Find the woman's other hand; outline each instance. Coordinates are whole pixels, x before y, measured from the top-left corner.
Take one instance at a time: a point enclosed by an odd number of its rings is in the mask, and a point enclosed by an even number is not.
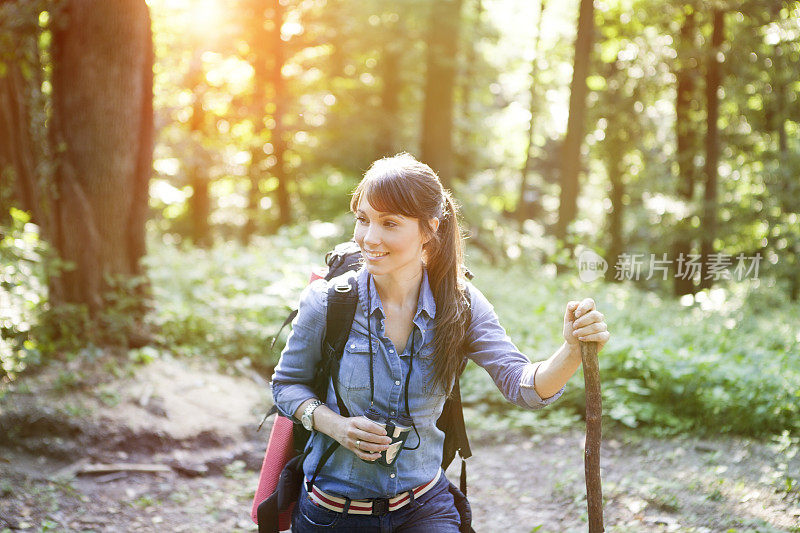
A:
[[[342,446],[352,451],[360,458],[367,461],[375,461],[380,457],[380,453],[388,448],[391,442],[391,438],[387,436],[386,430],[382,426],[363,416],[344,418],[344,422],[336,439]]]
[[[571,301],[567,303],[564,319],[563,335],[567,343],[573,347],[577,347],[581,341],[598,343],[598,352],[601,350],[610,337],[607,326],[604,320],[604,315],[596,309],[594,300],[589,297],[579,301]]]

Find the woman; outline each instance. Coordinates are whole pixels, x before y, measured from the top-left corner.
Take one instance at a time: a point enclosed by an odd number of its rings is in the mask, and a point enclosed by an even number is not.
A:
[[[565,384],[581,363],[579,340],[596,341],[600,350],[610,337],[602,316],[591,299],[567,302],[564,322],[565,343],[546,361],[532,364],[510,341],[486,297],[464,278],[461,232],[454,203],[431,168],[405,153],[375,161],[353,193],[350,207],[355,216],[354,238],[362,252],[365,262],[357,274],[359,303],[340,366],[337,388],[351,417],[340,416],[332,383],[325,398],[315,398],[310,386],[324,333],[328,281],[318,280],[308,286],[301,295],[299,312],[273,377],[273,397],[281,413],[313,427],[310,452],[304,463],[305,478],[310,479],[324,451],[334,439],[340,445],[319,472],[310,495],[304,485],[292,518],[292,532],[335,531],[459,532],[459,518],[441,466],[443,434],[435,425],[465,355],[487,370],[508,401],[528,409],[538,409],[555,401],[563,392]],[[413,430],[395,461],[387,465],[385,454],[392,440],[382,425],[363,415],[369,410],[396,421],[408,413]]]

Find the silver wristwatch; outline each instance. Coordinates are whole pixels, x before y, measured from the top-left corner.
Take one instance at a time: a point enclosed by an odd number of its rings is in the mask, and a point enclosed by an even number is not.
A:
[[[315,399],[308,405],[304,411],[301,417],[301,421],[304,428],[309,431],[313,430],[313,411],[323,403]]]

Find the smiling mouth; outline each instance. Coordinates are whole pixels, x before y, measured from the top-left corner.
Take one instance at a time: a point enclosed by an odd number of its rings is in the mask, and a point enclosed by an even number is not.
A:
[[[364,253],[365,256],[370,259],[378,259],[388,255],[388,252],[373,252],[365,250]]]

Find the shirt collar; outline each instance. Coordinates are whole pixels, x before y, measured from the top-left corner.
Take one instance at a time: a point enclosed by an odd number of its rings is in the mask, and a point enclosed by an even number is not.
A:
[[[421,285],[420,296],[418,304],[417,315],[421,311],[425,311],[430,319],[435,317],[436,307],[435,300],[429,282],[427,268],[423,268],[423,277]]]
[[[363,265],[358,275],[358,284],[361,302],[368,302],[368,308],[367,313],[370,317],[375,311],[379,311],[384,319],[385,315],[373,278]],[[423,273],[415,318],[423,311],[431,318],[435,317],[436,306],[434,297],[429,282],[427,269],[423,267]],[[367,299],[367,284],[369,283],[370,300]]]

